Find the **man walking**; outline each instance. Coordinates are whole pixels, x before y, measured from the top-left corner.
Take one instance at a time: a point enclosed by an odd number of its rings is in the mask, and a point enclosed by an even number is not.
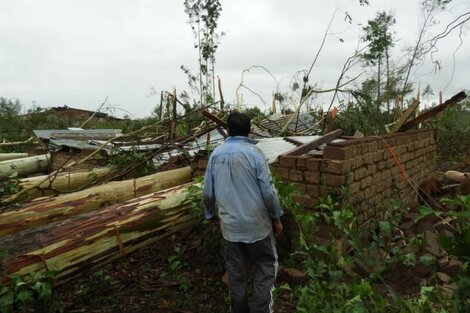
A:
[[[235,112],[230,114],[227,120],[229,135],[224,144],[216,148],[211,154],[206,171],[203,194],[204,198],[206,219],[216,219],[215,209],[217,204],[222,234],[224,238],[225,258],[229,281],[230,304],[232,313],[265,313],[272,312],[273,303],[272,294],[278,266],[278,260],[274,236],[279,236],[283,228],[280,218],[283,212],[276,192],[271,182],[271,177],[267,163],[261,150],[254,145],[254,141],[247,137],[250,131],[251,125],[249,117],[241,113]],[[247,288],[247,278],[251,265],[254,269],[253,295],[249,304],[246,294]]]

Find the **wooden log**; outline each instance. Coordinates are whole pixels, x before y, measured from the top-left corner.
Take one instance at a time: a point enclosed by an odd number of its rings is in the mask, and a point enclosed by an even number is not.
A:
[[[0,180],[5,179],[9,176],[16,172],[17,172],[20,177],[41,172],[47,171],[49,167],[50,154],[41,155],[12,160],[4,161],[0,161]]]
[[[7,275],[13,274],[22,275],[33,272],[42,273],[47,270],[56,271],[56,283],[60,284],[79,276],[97,269],[140,248],[153,243],[181,230],[191,227],[197,222],[198,218],[188,212],[187,205],[183,203],[189,193],[186,184],[130,200],[123,204],[104,207],[92,212],[72,217],[66,220],[55,222],[0,238],[0,247],[6,250],[7,255],[0,263],[0,272],[6,273],[3,283],[8,283]]]
[[[186,167],[178,169],[162,172],[136,179],[112,182],[102,185],[96,186],[80,191],[53,197],[45,197],[36,199],[19,207],[12,207],[0,214],[0,237],[2,237],[28,228],[37,227],[49,223],[53,221],[65,219],[71,216],[80,214],[117,203],[121,203],[127,200],[161,190],[191,182],[191,171],[190,167]]]
[[[17,159],[29,157],[27,153],[0,153],[0,161],[4,161]]]
[[[445,177],[450,180],[454,182],[461,183],[465,180],[467,176],[470,176],[470,173],[466,173],[453,170],[450,170],[445,172]]]
[[[112,168],[105,167],[101,168],[97,168],[89,170],[59,173],[55,178],[47,175],[20,179],[19,186],[23,189],[29,189],[29,192],[16,200],[17,203],[31,200],[40,197],[52,195],[57,195],[61,193],[69,193],[88,186],[93,182],[100,178],[105,176],[113,172]]]

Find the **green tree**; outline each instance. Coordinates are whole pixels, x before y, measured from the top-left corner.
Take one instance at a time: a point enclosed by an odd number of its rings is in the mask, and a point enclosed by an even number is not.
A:
[[[20,124],[20,119],[19,115],[21,111],[21,102],[17,99],[7,99],[0,96],[0,140],[5,139],[12,141],[19,139],[19,134],[21,129]]]
[[[377,93],[376,98],[377,112],[380,112],[381,100],[381,87],[382,63],[385,58],[386,66],[386,90],[390,90],[390,49],[393,45],[393,37],[390,29],[394,25],[396,21],[392,14],[388,14],[383,11],[377,13],[376,17],[372,20],[369,20],[367,26],[363,27],[364,33],[363,40],[368,43],[368,50],[362,55],[366,65],[370,65],[377,66],[377,84],[376,82]],[[390,107],[388,106],[388,112],[390,111]]]
[[[219,37],[225,33],[218,34],[216,31],[218,19],[222,8],[221,3],[217,0],[184,0],[185,11],[188,16],[188,20],[195,37],[195,46],[198,50],[199,55],[198,60],[199,67],[198,80],[198,84],[195,76],[190,74],[189,70],[182,66],[183,71],[188,75],[189,79],[190,87],[198,85],[197,88],[200,98],[200,105],[205,105],[214,101],[215,97],[215,53],[219,44]]]

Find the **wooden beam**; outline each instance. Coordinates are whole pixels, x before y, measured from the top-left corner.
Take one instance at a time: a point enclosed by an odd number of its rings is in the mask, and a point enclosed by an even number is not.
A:
[[[461,101],[466,98],[466,94],[462,91],[440,105],[436,106],[412,120],[408,122],[401,126],[398,132],[404,132],[433,117],[438,113],[443,111],[449,107]]]
[[[202,114],[208,118],[216,123],[216,124],[225,128],[227,128],[227,123],[221,119],[219,118],[215,115],[211,113],[206,109],[204,109],[203,111],[202,109]]]
[[[391,133],[393,133],[397,132],[400,128],[413,113],[417,108],[419,106],[420,102],[418,99],[415,99],[411,105],[403,112],[399,119],[394,125],[390,132]]]
[[[304,154],[324,144],[328,143],[341,136],[343,132],[341,131],[343,130],[336,130],[334,131],[329,133],[325,135],[310,142],[304,144],[287,152],[282,155],[284,156],[295,156]]]
[[[283,139],[286,141],[296,145],[299,146],[303,145],[304,143],[300,141],[298,141],[289,137],[284,137]]]

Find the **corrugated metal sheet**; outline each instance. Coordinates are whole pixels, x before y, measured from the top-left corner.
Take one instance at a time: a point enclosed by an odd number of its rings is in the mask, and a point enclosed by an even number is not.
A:
[[[85,141],[88,140],[106,140],[114,137],[118,135],[122,134],[121,129],[89,129],[87,130],[33,130],[34,135],[42,140],[59,139],[65,139]]]
[[[318,133],[319,131],[318,127],[314,127],[315,123],[315,119],[311,114],[307,113],[301,113],[298,117],[294,117],[286,129],[295,133],[301,133],[307,135],[313,135]],[[275,114],[268,117],[260,122],[256,123],[257,126],[266,132],[273,136],[277,135],[286,124],[287,124],[294,114],[287,115]]]

